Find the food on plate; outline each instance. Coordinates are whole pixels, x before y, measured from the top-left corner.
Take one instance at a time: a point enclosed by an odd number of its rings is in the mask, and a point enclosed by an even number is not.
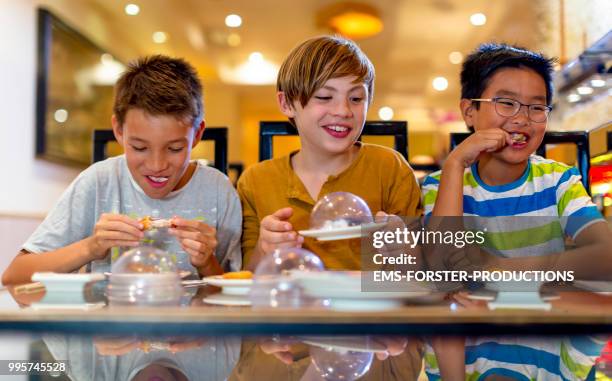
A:
[[[250,271],[240,271],[236,272],[228,272],[223,274],[222,277],[225,279],[252,279],[253,275],[254,274]]]
[[[345,228],[349,227],[349,223],[347,220],[343,219],[340,219],[332,221],[330,220],[326,220],[321,228],[323,230],[329,230]]]

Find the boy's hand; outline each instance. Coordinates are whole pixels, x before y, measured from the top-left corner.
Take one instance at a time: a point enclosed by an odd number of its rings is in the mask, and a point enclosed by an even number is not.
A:
[[[94,228],[93,234],[90,238],[89,249],[89,254],[92,260],[105,258],[109,249],[113,247],[122,246],[138,246],[140,240],[145,235],[142,231],[142,225],[136,220],[124,215],[109,213],[103,213]]]
[[[279,248],[285,248],[300,247],[305,239],[293,230],[292,224],[287,221],[293,213],[292,208],[288,207],[277,210],[271,215],[264,217],[261,222],[259,238],[256,247],[264,254],[268,254]]]
[[[218,243],[216,237],[216,229],[200,221],[183,219],[175,216],[172,220],[173,228],[168,229],[168,232],[179,240],[181,246],[190,256],[190,260],[192,265],[197,268],[201,275],[221,274],[222,271],[215,257],[215,251]]]
[[[505,131],[499,128],[491,128],[477,131],[476,131],[454,149],[447,157],[447,163],[458,165],[461,168],[467,168],[477,161],[480,155],[485,152],[494,152],[500,150],[505,146],[511,144],[511,139],[509,134]]]

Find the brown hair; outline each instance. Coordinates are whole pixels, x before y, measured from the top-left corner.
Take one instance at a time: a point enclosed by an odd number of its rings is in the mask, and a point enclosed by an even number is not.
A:
[[[306,40],[292,50],[281,66],[277,80],[277,91],[284,92],[287,102],[291,104],[298,99],[302,106],[306,105],[316,90],[322,87],[329,79],[350,76],[357,76],[356,82],[364,82],[368,90],[368,103],[372,100],[374,88],[375,71],[371,62],[368,58],[353,41],[341,37],[327,36],[322,36]]]
[[[115,97],[113,111],[120,125],[123,125],[128,110],[134,108],[140,109],[152,115],[171,115],[180,118],[191,118],[194,126],[198,126],[203,119],[204,113],[202,99],[202,85],[194,68],[184,60],[179,58],[173,58],[161,55],[154,55],[140,58],[129,63],[127,69],[120,77],[115,86]]]

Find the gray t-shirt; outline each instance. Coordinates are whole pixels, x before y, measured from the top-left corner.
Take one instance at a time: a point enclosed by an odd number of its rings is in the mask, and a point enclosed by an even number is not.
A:
[[[23,246],[23,249],[33,253],[42,253],[58,249],[86,238],[92,234],[95,225],[102,213],[120,213],[136,218],[147,216],[170,218],[175,215],[187,219],[201,220],[216,229],[218,244],[215,255],[224,271],[236,271],[240,269],[242,260],[240,245],[242,225],[241,207],[237,193],[225,175],[199,161],[191,179],[184,187],[162,199],[153,199],[147,196],[130,174],[124,154],[94,164],[82,172],[68,187],[52,210]],[[189,256],[181,247],[177,239],[166,234],[156,245],[163,241],[161,248],[176,256],[179,269],[195,271],[189,260]],[[112,255],[108,255],[106,259],[93,262],[91,268],[93,272],[108,271]]]
[[[188,380],[207,381],[225,380],[229,377],[239,358],[241,341],[240,337],[207,337],[202,346],[181,352],[174,353],[161,349],[153,349],[147,353],[137,349],[120,356],[111,355],[105,356],[98,354],[91,337],[79,336],[46,335],[42,338],[55,360],[68,361],[69,369],[68,374],[71,380],[80,381],[84,380],[99,381],[131,381],[137,373],[148,365],[154,363],[178,370],[184,374]]]

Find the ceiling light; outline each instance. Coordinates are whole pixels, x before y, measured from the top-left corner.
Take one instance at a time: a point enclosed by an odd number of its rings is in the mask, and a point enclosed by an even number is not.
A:
[[[114,61],[114,59],[112,55],[108,53],[105,53],[101,55],[101,63],[105,65],[112,65]]]
[[[448,80],[444,77],[440,77],[433,78],[432,84],[433,88],[438,91],[443,91],[447,89],[448,87]]]
[[[153,33],[152,38],[154,42],[158,44],[162,44],[166,42],[168,37],[166,33],[162,31],[157,31]]]
[[[254,52],[250,54],[248,60],[252,63],[262,63],[264,60],[262,53],[258,52]]]
[[[457,51],[454,51],[449,54],[449,61],[453,64],[458,64],[462,63],[463,59],[463,57],[462,53]]]
[[[481,26],[486,24],[486,16],[482,13],[475,13],[470,16],[470,21],[472,25],[477,26]]]
[[[240,16],[235,14],[231,14],[225,17],[225,24],[227,27],[236,28],[241,26],[242,22],[242,20]]]
[[[275,84],[279,68],[278,65],[267,60],[264,57],[260,52],[252,52],[247,61],[237,66],[223,65],[219,66],[219,74],[222,80],[227,83],[254,85],[268,85]]]
[[[381,107],[378,112],[378,115],[381,120],[387,121],[392,119],[394,115],[393,109],[391,107],[385,106],[383,107]]]
[[[581,99],[580,95],[573,93],[567,96],[568,103],[569,102],[574,103],[580,101]]]
[[[138,5],[131,3],[125,6],[124,10],[127,15],[132,15],[130,16],[138,15],[140,11],[140,9]]]
[[[54,119],[59,123],[65,123],[68,118],[68,114],[67,110],[63,109],[59,109],[55,111],[54,115]]]
[[[603,87],[607,84],[606,83],[605,80],[599,79],[594,79],[590,81],[592,87],[598,87],[596,88]]]
[[[317,13],[317,24],[321,27],[329,27],[335,32],[352,39],[360,39],[370,37],[378,34],[383,30],[384,25],[376,8],[366,4],[346,2],[331,5],[323,9]]]
[[[593,93],[594,92],[593,88],[592,88],[588,86],[581,86],[575,89],[580,95],[588,95]]]

